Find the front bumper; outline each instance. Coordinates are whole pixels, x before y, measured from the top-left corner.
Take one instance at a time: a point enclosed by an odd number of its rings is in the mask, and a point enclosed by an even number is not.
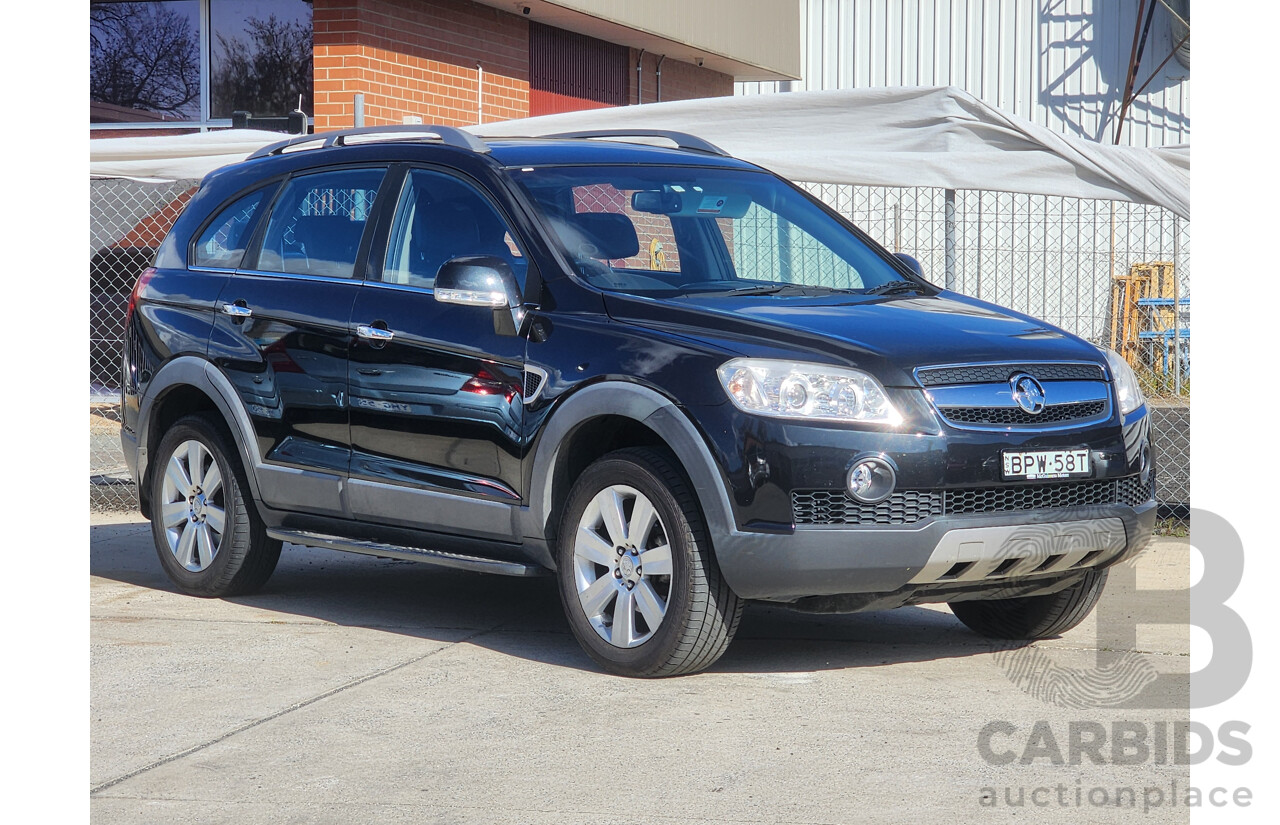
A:
[[[989,585],[993,594],[1025,580],[1070,583],[1086,570],[1109,566],[1135,555],[1146,545],[1154,526],[1157,503],[1153,500],[1135,507],[1117,504],[977,515],[940,516],[914,525],[883,527],[797,527],[772,533],[731,530],[713,537],[717,558],[725,578],[736,593],[744,598],[791,602],[809,597],[848,594],[899,594],[898,604],[913,601],[914,592],[945,592],[953,587],[971,595]],[[873,604],[875,599],[863,599],[859,604]]]

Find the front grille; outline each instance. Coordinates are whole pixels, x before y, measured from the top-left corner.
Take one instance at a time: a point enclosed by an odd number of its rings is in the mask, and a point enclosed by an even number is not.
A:
[[[793,517],[797,525],[893,525],[917,523],[933,516],[975,514],[1048,509],[1120,503],[1135,507],[1150,500],[1154,492],[1150,481],[1143,483],[1138,475],[1119,479],[1094,480],[939,490],[906,490],[895,492],[885,501],[875,505],[862,504],[842,490],[798,490],[792,492]]]
[[[1133,476],[1118,480],[1118,502],[1133,506],[1137,506],[1155,498],[1154,473],[1152,473],[1146,483],[1142,482],[1141,476]]]
[[[1115,480],[1089,481],[1050,484],[1034,484],[948,490],[945,495],[945,510],[948,515],[1046,509],[1116,503],[1117,484]]]
[[[1085,402],[1047,405],[1040,414],[1030,414],[1020,408],[1012,407],[939,407],[939,410],[947,420],[958,423],[1001,426],[1006,425],[1036,425],[1093,418],[1102,414],[1107,407],[1104,401]]]
[[[1104,375],[1100,366],[1092,364],[983,364],[948,367],[932,367],[917,370],[916,376],[923,387],[959,384],[1005,383],[1016,373],[1026,372],[1041,381],[1052,380],[1104,380]]]
[[[841,490],[809,490],[792,492],[794,520],[798,524],[842,524],[846,525],[869,524],[886,525],[914,523],[943,513],[943,494],[938,491],[898,491],[882,502],[872,505],[859,502]]]

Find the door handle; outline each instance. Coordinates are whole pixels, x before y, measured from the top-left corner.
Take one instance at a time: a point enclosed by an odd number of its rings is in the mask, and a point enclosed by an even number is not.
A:
[[[388,329],[375,327],[370,325],[359,325],[356,330],[358,337],[367,340],[383,343],[394,339],[394,332]]]
[[[222,312],[234,318],[240,319],[247,318],[252,316],[252,310],[248,307],[238,303],[228,303],[222,305]]]

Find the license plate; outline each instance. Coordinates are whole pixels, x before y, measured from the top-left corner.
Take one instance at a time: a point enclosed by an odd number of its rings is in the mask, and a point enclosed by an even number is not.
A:
[[[1090,455],[1088,450],[1075,450],[1021,451],[1004,451],[1002,455],[1004,479],[1014,479],[1031,480],[1085,477],[1091,476]]]

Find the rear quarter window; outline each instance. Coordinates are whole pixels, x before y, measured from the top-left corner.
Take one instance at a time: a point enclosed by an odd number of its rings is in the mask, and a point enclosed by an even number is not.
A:
[[[222,209],[206,227],[194,243],[190,259],[191,266],[234,269],[239,266],[250,238],[262,205],[274,187],[265,187],[238,199]]]

